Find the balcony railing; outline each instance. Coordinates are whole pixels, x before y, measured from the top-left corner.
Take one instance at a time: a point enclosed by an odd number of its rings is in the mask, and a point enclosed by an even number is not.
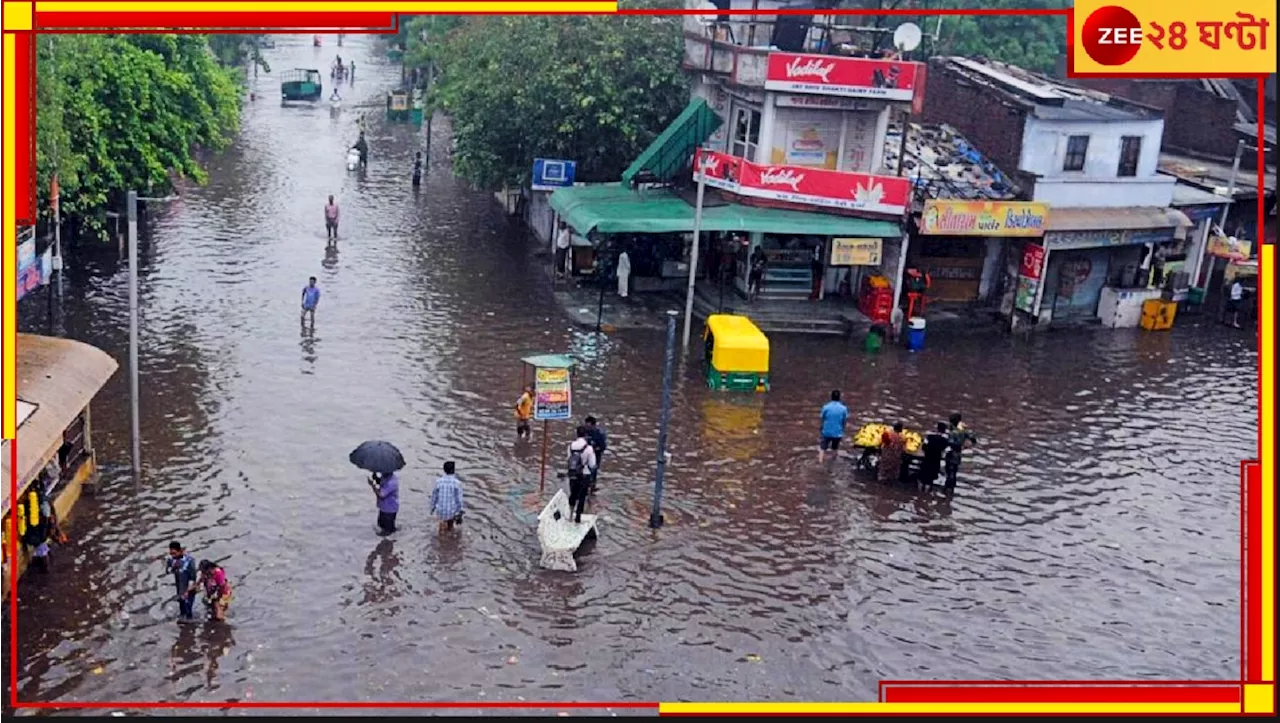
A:
[[[767,60],[776,16],[733,16],[724,21],[717,21],[714,16],[686,16],[684,24],[685,50],[684,64],[688,69],[730,76],[734,82],[744,85],[763,85]],[[893,29],[853,25],[839,22],[840,16],[814,16],[800,52],[848,56],[865,54],[872,44],[867,40],[879,34],[891,34]]]

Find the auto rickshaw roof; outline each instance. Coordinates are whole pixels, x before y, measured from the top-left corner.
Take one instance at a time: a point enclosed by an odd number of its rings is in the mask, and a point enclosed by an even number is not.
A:
[[[707,319],[706,326],[715,338],[717,348],[734,349],[744,349],[769,350],[769,340],[760,329],[746,316],[726,314],[712,314]]]

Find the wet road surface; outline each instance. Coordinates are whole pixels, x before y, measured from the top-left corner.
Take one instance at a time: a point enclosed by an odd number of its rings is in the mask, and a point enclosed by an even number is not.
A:
[[[444,123],[436,123],[431,167],[418,194],[408,184],[412,154],[423,140],[410,126],[382,122],[383,94],[399,77],[365,38],[352,37],[342,52],[359,66],[340,114],[326,105],[280,107],[273,75],[260,76],[236,146],[212,162],[209,183],[159,212],[142,259],[142,386],[144,481],[136,488],[129,476],[126,270],[113,251],[81,256],[68,278],[64,331],[110,351],[123,365],[95,407],[94,441],[105,469],[100,494],[78,506],[54,574],[24,581],[19,617],[19,690],[24,701],[475,700],[873,700],[879,679],[1235,678],[1239,668],[1239,460],[1256,455],[1256,346],[1250,336],[1205,322],[1167,332],[1050,333],[1028,340],[932,335],[926,353],[865,356],[844,340],[775,338],[773,392],[757,397],[714,395],[698,384],[695,362],[680,370],[673,411],[665,529],[647,530],[660,386],[662,335],[644,332],[598,337],[567,324],[524,240],[491,199],[450,177]],[[556,351],[580,355],[574,415],[596,414],[612,436],[594,509],[602,514],[601,539],[575,576],[541,571],[535,534],[539,445],[516,443],[510,409],[518,392],[520,355]],[[832,388],[843,388],[855,422],[903,419],[917,429],[959,409],[981,437],[951,501],[876,486],[851,475],[847,462],[817,463],[817,411]],[[170,539],[183,539],[198,558],[222,559],[236,589],[228,627],[176,626],[159,557]],[[366,438],[389,438],[406,453],[400,531],[389,540],[375,536],[372,496],[346,454]],[[444,460],[456,459],[471,507],[460,537],[440,540],[428,512],[430,485]],[[327,67],[335,52],[293,37],[269,55],[273,69]],[[359,110],[370,113],[371,164],[366,176],[347,173],[343,164]],[[326,254],[321,205],[332,192],[342,208],[340,250]],[[299,325],[299,290],[313,274],[324,292],[313,330]],[[570,440],[567,424],[551,425],[555,451]],[[38,308],[25,327],[44,332]]]

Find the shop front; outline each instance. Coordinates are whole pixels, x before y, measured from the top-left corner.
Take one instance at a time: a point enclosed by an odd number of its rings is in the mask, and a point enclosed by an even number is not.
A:
[[[66,518],[80,498],[82,489],[92,484],[97,474],[96,456],[92,442],[90,404],[117,368],[117,363],[103,351],[89,345],[65,339],[22,334],[16,336],[17,389],[16,448],[9,448],[15,441],[5,440],[1,446],[4,476],[3,495],[3,596],[9,598],[13,565],[20,579],[30,563],[48,555],[48,540],[57,540],[58,521]],[[11,540],[16,542],[17,557],[10,557]],[[18,497],[10,499],[12,481]]]
[[[833,298],[845,287],[855,294],[864,270],[877,267],[890,254],[889,243],[896,245],[901,232],[897,223],[783,208],[748,205],[718,198],[708,200],[702,209],[697,276],[715,282],[722,269],[727,289],[746,296],[752,255],[764,255],[767,271],[762,293],[780,298],[807,298],[814,292],[814,272],[823,282],[818,289],[818,298]],[[683,196],[666,189],[634,191],[615,183],[562,189],[551,195],[551,206],[575,233],[575,238],[589,239],[592,246],[577,253],[591,253],[598,269],[608,276],[620,252],[627,251],[631,266],[634,292],[679,288],[688,278],[696,210]],[[850,246],[864,250],[872,244],[884,253],[850,255]]]
[[[1147,299],[1160,297],[1168,278],[1164,265],[1166,260],[1185,254],[1184,243],[1191,222],[1183,213],[1169,209],[1056,209],[1051,213],[1049,228],[1044,235],[1041,276],[1037,279],[1039,300],[1029,306],[1040,323],[1067,324],[1100,321],[1109,327],[1137,326],[1135,310]],[[1109,222],[1116,226],[1128,223],[1136,228],[1061,228]]]
[[[908,250],[908,266],[926,272],[931,280],[929,300],[968,304],[989,303],[999,298],[1005,289],[1007,260],[1020,254],[1022,245],[1011,240],[1040,239],[1044,234],[1049,212],[1048,204],[1033,202],[1003,201],[979,201],[931,199],[925,201]]]

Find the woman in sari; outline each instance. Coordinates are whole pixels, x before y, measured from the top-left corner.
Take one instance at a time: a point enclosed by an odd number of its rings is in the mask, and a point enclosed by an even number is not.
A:
[[[221,622],[225,620],[226,611],[232,599],[232,590],[224,570],[217,564],[208,560],[202,560],[199,565],[199,584],[203,588],[205,604],[212,620]]]
[[[904,427],[903,422],[896,422],[891,430],[887,430],[882,434],[878,467],[878,478],[881,483],[893,483],[898,481],[901,472],[902,458],[905,449],[902,434]]]

